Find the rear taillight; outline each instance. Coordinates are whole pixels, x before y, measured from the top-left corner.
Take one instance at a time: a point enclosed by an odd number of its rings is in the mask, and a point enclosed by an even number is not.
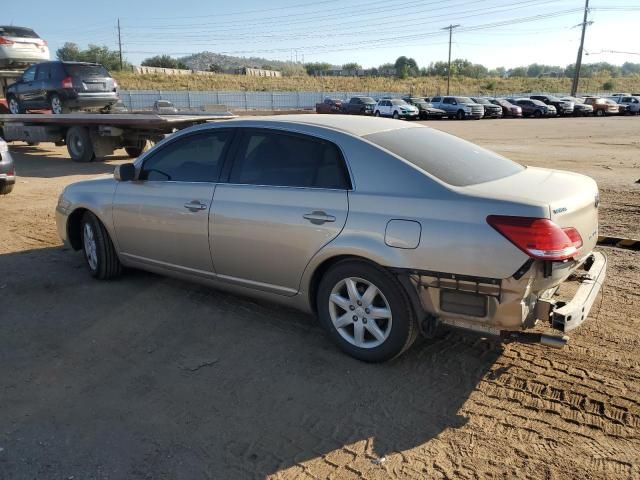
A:
[[[0,36],[0,45],[11,45],[15,43],[14,41],[8,39],[8,38]]]
[[[504,216],[492,216],[487,216],[487,222],[495,229],[517,247],[531,257],[536,259],[558,261],[567,259],[574,256],[583,243],[579,232],[574,228],[562,228],[549,219],[524,217]]]
[[[61,85],[62,88],[73,88],[73,84],[72,77],[68,76],[62,80]]]

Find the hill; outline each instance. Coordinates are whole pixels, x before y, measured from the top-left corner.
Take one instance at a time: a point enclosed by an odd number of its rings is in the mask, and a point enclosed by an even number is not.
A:
[[[302,71],[303,67],[299,64],[275,60],[271,60],[259,57],[239,57],[210,52],[205,51],[178,59],[186,64],[190,69],[208,71],[211,65],[217,65],[223,71],[232,71],[241,67],[264,68],[278,70],[298,70]]]

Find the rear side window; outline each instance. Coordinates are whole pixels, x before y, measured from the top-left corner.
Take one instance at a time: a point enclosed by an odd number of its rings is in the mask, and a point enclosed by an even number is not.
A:
[[[144,162],[139,178],[140,180],[159,181],[206,182],[217,182],[226,149],[231,139],[232,131],[228,129],[218,131],[192,135],[182,138],[162,147],[154,153]]]
[[[27,68],[23,74],[22,79],[25,82],[30,82],[34,81],[37,67],[36,65],[33,65],[28,68]]]
[[[343,158],[339,150],[334,144],[308,136],[263,130],[248,130],[243,135],[230,178],[230,183],[260,185],[337,189],[349,189],[350,184]]]
[[[364,136],[364,138],[388,150],[449,185],[458,186],[466,186],[490,181],[509,176],[524,170],[523,166],[504,157],[458,138],[454,136],[422,127],[414,127],[376,133]]]
[[[106,69],[100,65],[93,65],[71,64],[65,64],[64,68],[66,72],[69,76],[78,77],[110,77],[110,75]]]
[[[37,69],[36,80],[48,80],[50,76],[50,65],[45,63],[38,65]]]
[[[439,97],[434,97],[432,100],[432,102],[437,103],[441,101],[441,98]]]
[[[32,30],[28,28],[8,26],[0,26],[0,36],[16,37],[21,38],[39,38],[39,36]]]

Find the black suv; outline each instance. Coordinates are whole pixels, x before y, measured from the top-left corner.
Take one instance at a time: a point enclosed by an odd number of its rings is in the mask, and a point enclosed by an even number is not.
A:
[[[6,96],[10,112],[14,114],[24,113],[28,110],[39,109],[50,109],[54,114],[69,113],[75,110],[106,110],[118,101],[117,84],[107,71],[102,65],[93,63],[52,61],[32,65],[26,69],[20,78],[6,89]]]
[[[561,100],[560,98],[550,95],[530,95],[529,98],[541,101],[548,105],[553,105],[556,109],[558,115],[572,115],[574,111],[574,104],[573,102]]]

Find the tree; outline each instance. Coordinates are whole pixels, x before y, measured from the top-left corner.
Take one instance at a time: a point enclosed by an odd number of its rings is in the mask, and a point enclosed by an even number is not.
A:
[[[215,63],[209,65],[209,70],[210,72],[221,73],[223,70],[221,66]]]
[[[362,68],[363,67],[359,64],[355,62],[348,62],[350,63],[345,63],[342,67],[343,70],[361,70]]]
[[[108,70],[120,70],[120,59],[118,50],[111,50],[106,46],[101,46],[89,44],[87,49],[82,50],[76,43],[68,42],[55,52],[59,60],[92,62],[102,64]],[[129,66],[126,62],[123,67]]]
[[[419,75],[419,69],[417,63],[413,58],[409,58],[405,56],[401,56],[396,59],[394,66],[396,70],[396,75],[400,78],[414,77]]]
[[[527,67],[515,67],[517,68],[510,69],[508,72],[508,76],[511,77],[526,77],[527,75]]]
[[[181,69],[188,69],[187,65],[180,60],[172,58],[168,55],[160,55],[145,59],[141,64],[143,66],[158,67],[162,68]]]
[[[324,62],[316,62],[312,63],[307,63],[303,65],[308,75],[315,75],[320,72],[326,71],[331,69],[331,64]]]

